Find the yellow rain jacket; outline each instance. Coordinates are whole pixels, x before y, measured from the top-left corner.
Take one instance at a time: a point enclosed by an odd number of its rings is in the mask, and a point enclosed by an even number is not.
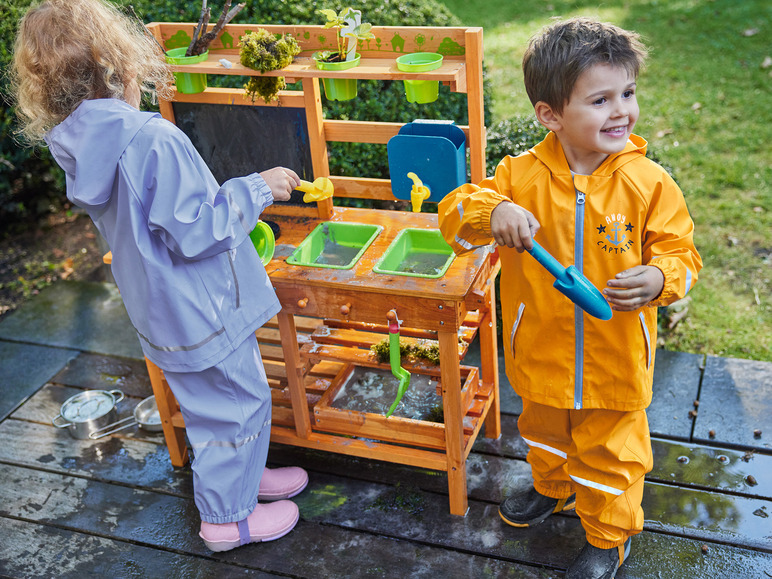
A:
[[[693,242],[693,224],[680,189],[662,168],[645,157],[646,141],[634,134],[622,152],[609,156],[592,175],[572,175],[557,136],[550,132],[543,142],[518,157],[506,157],[500,162],[493,178],[487,178],[478,185],[464,184],[439,202],[439,226],[445,238],[458,254],[492,242],[490,215],[499,203],[509,200],[531,211],[542,226],[535,239],[564,266],[574,264],[600,290],[619,272],[640,264],[658,267],[664,274],[664,287],[657,300],[633,312],[614,311],[612,319],[604,322],[588,315],[552,286],[555,280],[532,256],[503,246],[498,248],[502,265],[500,285],[507,376],[518,395],[544,405],[566,409],[599,408],[624,411],[645,409],[651,401],[653,370],[657,333],[657,306],[666,305],[684,297],[695,283],[702,263]]]

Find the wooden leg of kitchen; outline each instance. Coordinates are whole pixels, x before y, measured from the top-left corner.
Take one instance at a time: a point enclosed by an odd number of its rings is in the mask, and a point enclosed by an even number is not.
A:
[[[146,364],[161,422],[165,440],[170,457],[171,462],[174,467],[181,467],[188,463],[188,450],[184,426],[174,423],[174,416],[179,413],[179,405],[163,375],[162,370],[145,357]],[[182,421],[180,416],[177,421]]]
[[[287,378],[297,435],[303,438],[309,438],[311,431],[310,419],[304,381],[299,353],[296,328],[293,315],[281,312],[277,315]]]
[[[497,326],[495,284],[493,279],[489,282],[486,294],[486,302],[488,310],[482,321],[479,333],[480,339],[481,363],[481,377],[484,384],[493,384],[492,391],[493,401],[485,419],[485,438],[499,439],[501,432],[499,378]]]
[[[468,509],[465,452],[464,454],[463,417],[461,402],[461,388],[458,349],[458,339],[456,331],[438,331],[440,355],[441,379],[442,386],[446,444],[447,472],[451,514],[465,516]]]

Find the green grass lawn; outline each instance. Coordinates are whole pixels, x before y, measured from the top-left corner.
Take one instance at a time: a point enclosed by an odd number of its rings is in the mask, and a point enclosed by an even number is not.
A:
[[[648,66],[639,79],[638,96],[642,112],[635,131],[648,140],[650,148],[663,165],[669,166],[684,192],[696,225],[696,242],[704,262],[699,282],[691,294],[688,317],[665,335],[665,348],[698,353],[772,361],[772,308],[770,291],[772,274],[772,52],[772,4],[767,0],[629,0],[623,2],[502,0],[441,0],[466,26],[484,26],[486,62],[494,95],[493,122],[517,115],[533,114],[522,84],[521,59],[528,38],[555,17],[584,16],[595,17],[640,33],[651,51]]]

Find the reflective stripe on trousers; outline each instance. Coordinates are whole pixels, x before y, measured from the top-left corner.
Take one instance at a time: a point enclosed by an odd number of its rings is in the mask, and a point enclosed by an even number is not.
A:
[[[647,416],[644,410],[627,412],[601,409],[568,410],[542,405],[523,399],[523,411],[518,421],[519,432],[529,447],[527,460],[531,466],[535,489],[544,495],[561,499],[576,492],[576,513],[580,518],[590,543],[599,548],[610,548],[624,542],[626,538],[641,531],[643,527],[643,512],[641,505],[645,473],[651,470],[653,463]]]
[[[255,335],[251,334],[236,350],[217,365],[196,373],[165,372],[166,380],[179,403],[194,456],[192,464],[195,502],[203,521],[219,524],[238,521],[246,518],[255,509],[260,481],[265,465],[270,438],[271,404],[270,391]]]

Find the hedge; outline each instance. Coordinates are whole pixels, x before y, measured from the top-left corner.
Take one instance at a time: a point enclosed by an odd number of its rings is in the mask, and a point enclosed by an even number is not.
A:
[[[63,175],[46,149],[22,148],[14,139],[15,117],[12,108],[5,104],[0,111],[0,231],[9,232],[15,227],[27,226],[46,213],[61,208],[66,201]],[[440,119],[453,119],[459,124],[467,124],[465,94],[452,94],[442,85],[440,98],[430,105],[411,104],[406,101],[401,82],[377,81],[359,81],[359,98],[349,102],[323,101],[326,118],[399,122],[411,122],[417,118]],[[444,6],[433,0],[364,0],[350,5],[362,11],[364,20],[379,26],[407,25],[416,26],[457,26],[462,23]],[[320,24],[324,21],[316,11],[323,8],[344,8],[313,0],[302,2],[279,0],[246,0],[246,7],[234,18],[233,23],[286,24]],[[332,174],[377,177],[388,177],[386,146],[355,143],[330,143],[330,166]],[[201,4],[176,0],[118,0],[118,4],[131,5],[146,23],[154,21],[188,22],[197,21]],[[0,9],[0,64],[5,71],[9,65],[18,21],[32,0],[5,0]],[[239,86],[245,81],[240,77],[220,77],[211,84]],[[3,78],[0,90],[7,95],[7,79]],[[218,13],[222,6],[209,2],[213,12]],[[486,110],[490,109],[489,91],[485,90]]]

